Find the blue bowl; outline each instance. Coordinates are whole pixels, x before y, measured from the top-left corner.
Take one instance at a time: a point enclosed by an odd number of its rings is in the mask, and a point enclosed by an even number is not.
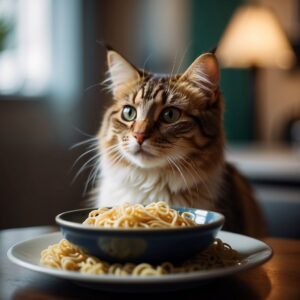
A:
[[[102,228],[93,227],[81,224],[88,216],[89,212],[97,208],[82,209],[70,211],[59,214],[56,218],[56,222],[60,225],[61,232],[66,239],[72,243],[80,247],[88,253],[101,259],[111,262],[131,262],[138,263],[142,262],[157,263],[164,261],[180,261],[189,258],[210,245],[214,240],[218,232],[224,224],[224,216],[216,212],[190,208],[172,207],[181,213],[188,212],[194,214],[197,225],[190,227],[180,227],[157,229],[146,229],[142,228],[134,229]]]

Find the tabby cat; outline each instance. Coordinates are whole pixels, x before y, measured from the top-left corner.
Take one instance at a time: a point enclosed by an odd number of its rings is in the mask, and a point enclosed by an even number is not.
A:
[[[171,205],[186,206],[214,210],[223,213],[226,218],[225,229],[254,236],[260,235],[263,231],[262,218],[252,195],[252,191],[245,180],[234,167],[224,161],[223,99],[219,88],[220,72],[216,56],[212,53],[206,53],[198,57],[183,74],[169,76],[153,74],[135,67],[113,49],[108,49],[107,54],[110,87],[114,100],[106,112],[98,135],[99,143],[101,175],[98,187],[96,206],[114,206],[125,202],[146,204],[155,201],[166,201]]]

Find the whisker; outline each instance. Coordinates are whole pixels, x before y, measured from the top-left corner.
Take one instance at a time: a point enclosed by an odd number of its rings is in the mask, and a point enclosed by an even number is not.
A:
[[[175,55],[173,63],[171,72],[169,76],[170,76],[170,79],[173,75],[173,73],[175,69],[176,62],[178,55],[178,50],[177,48]]]
[[[176,74],[179,72],[181,67],[186,55],[189,50],[190,47],[192,43],[192,41],[190,41],[185,48],[183,53],[178,67],[176,71]]]
[[[71,168],[72,171],[75,166],[80,160],[82,158],[91,152],[92,152],[98,149],[97,148],[96,146],[95,148],[93,148],[85,152],[78,157],[73,164]]]
[[[100,166],[99,160],[97,160],[93,165],[87,180],[85,184],[84,190],[83,192],[83,196],[85,196],[87,192],[89,185],[94,176],[97,175],[97,171],[99,166]],[[93,180],[92,183],[91,187],[93,187]]]
[[[85,93],[86,92],[90,91],[92,88],[98,87],[101,87],[101,83],[98,82],[98,83],[93,84],[85,89]]]
[[[92,186],[95,186],[95,182],[97,178],[100,173],[100,167],[101,167],[100,163],[98,163],[96,168],[94,172],[94,174],[92,180]]]
[[[123,157],[124,159],[124,155],[122,153],[118,152],[116,157],[115,157],[111,163],[111,166],[115,166]]]
[[[98,153],[95,155],[86,162],[83,165],[76,174],[73,180],[72,179],[72,184],[76,181],[79,176],[83,171],[83,170],[87,168],[89,163],[100,156],[100,154]]]
[[[168,158],[169,158],[171,162],[178,171],[180,174],[180,175],[182,178],[188,191],[189,191],[189,188],[185,177],[181,169],[180,168],[173,159],[169,156]]]
[[[153,55],[152,52],[151,55],[150,53],[144,62],[142,71],[143,71],[142,77],[142,81],[144,81],[145,77],[145,70],[147,62],[148,62]]]
[[[107,147],[103,150],[104,149],[101,149],[101,153],[106,153],[107,150],[111,150],[112,149],[120,147],[119,146],[119,144],[114,144],[114,145]]]
[[[119,148],[117,144],[115,147],[110,147],[103,151],[102,149],[102,152],[100,154],[101,156],[106,155],[107,155],[107,156],[112,154],[114,152],[118,152]]]
[[[167,156],[166,158],[171,168],[172,174],[175,175],[176,175],[176,173],[171,162]]]
[[[186,46],[181,58],[178,66],[176,70],[175,74],[179,74],[177,73],[179,72],[185,57],[191,45],[191,41],[190,41],[187,46]],[[177,87],[175,83],[171,89],[170,86],[171,78],[173,75],[173,68],[171,74],[170,76],[168,88],[168,92],[170,95],[176,93],[176,92]],[[174,66],[173,67],[176,65],[174,63]]]
[[[94,141],[97,141],[98,139],[97,137],[93,137],[93,138],[88,139],[77,143],[73,145],[68,149],[71,150],[82,145],[90,143]]]
[[[212,192],[209,188],[203,177],[201,175],[198,170],[195,169],[195,166],[194,166],[189,162],[185,159],[183,157],[182,161],[187,164],[188,164],[189,167],[186,167],[190,170],[193,170],[194,172],[194,173],[201,182],[204,187],[205,187],[210,198],[213,199],[214,197]],[[199,190],[198,191],[199,193]]]
[[[178,50],[177,48],[173,63],[172,69],[170,74],[169,77],[167,89],[167,92],[170,96],[173,92],[173,89],[175,88],[171,88],[171,82],[172,78],[174,75],[174,73],[176,62],[178,55]],[[177,70],[178,72],[178,67]],[[181,66],[181,63],[180,64]]]
[[[88,190],[90,183],[92,188],[93,187],[100,170],[100,163],[99,158],[104,154],[108,155],[113,153],[117,153],[119,149],[117,149],[119,145],[117,144],[118,145],[113,145],[109,147],[105,148],[105,150],[101,153],[99,152],[86,162],[81,168],[76,175],[73,181],[75,181],[85,168],[92,167],[87,179],[85,185],[83,192],[83,196],[85,196]],[[98,147],[96,147],[84,153],[84,155],[96,149],[98,149]],[[89,163],[97,158],[97,160],[90,166],[89,167]],[[79,158],[77,160],[81,158],[79,156]],[[81,157],[83,156],[82,154]]]
[[[193,183],[197,183],[197,178],[206,190],[208,194],[208,196],[212,199],[214,198],[213,194],[207,183],[200,173],[201,170],[196,169],[196,167],[192,163],[188,161],[184,155],[180,155],[177,153],[172,153],[173,151],[169,152],[171,153],[172,159],[176,161],[177,165],[178,167],[178,165],[185,169],[186,172],[190,174],[192,181],[193,179]],[[190,149],[190,147],[185,147],[182,145],[178,145],[177,143],[177,147],[183,149]],[[196,184],[196,188],[198,193],[199,193],[199,184]]]
[[[197,178],[198,176],[198,174],[191,164],[183,157],[178,161],[181,166],[185,169],[190,176],[192,180],[193,186],[196,186],[197,193],[199,194],[198,182],[195,177],[195,174]],[[194,173],[191,171],[195,171]],[[187,165],[188,163],[188,167]]]
[[[78,132],[84,136],[89,137],[93,137],[98,138],[93,135],[87,133],[77,127],[73,125],[73,128]]]

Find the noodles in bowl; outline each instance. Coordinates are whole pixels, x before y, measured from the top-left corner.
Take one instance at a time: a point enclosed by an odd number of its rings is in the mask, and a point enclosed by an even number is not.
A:
[[[194,220],[194,215],[190,212],[184,212],[181,214],[176,210],[170,207],[164,202],[159,202],[155,203],[152,203],[146,206],[139,204],[126,204],[113,208],[100,208],[90,212],[88,218],[82,223],[85,224],[101,228],[164,228],[179,227],[194,226],[198,224]]]
[[[60,227],[63,235],[68,241],[77,246],[90,255],[102,260],[109,262],[128,263],[126,262],[137,263],[145,262],[152,263],[157,263],[165,261],[181,261],[189,258],[212,244],[224,221],[224,217],[220,214],[215,212],[189,208],[171,208],[166,203],[158,202],[144,206],[135,204],[131,205],[128,204],[117,207],[110,208],[88,209],[79,210],[62,213],[55,218]]]

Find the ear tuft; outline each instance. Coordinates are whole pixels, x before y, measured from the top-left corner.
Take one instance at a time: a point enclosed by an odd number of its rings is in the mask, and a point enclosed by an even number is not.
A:
[[[195,85],[207,91],[215,92],[219,84],[220,78],[220,74],[218,62],[215,55],[212,53],[205,53],[198,57],[190,66],[184,73],[182,76],[183,79],[189,81]]]
[[[111,48],[111,49],[107,48],[107,59],[109,75],[110,86],[109,87],[113,94],[116,99],[121,97],[127,92],[135,85],[137,84],[140,79],[139,71],[123,57],[117,52]]]

